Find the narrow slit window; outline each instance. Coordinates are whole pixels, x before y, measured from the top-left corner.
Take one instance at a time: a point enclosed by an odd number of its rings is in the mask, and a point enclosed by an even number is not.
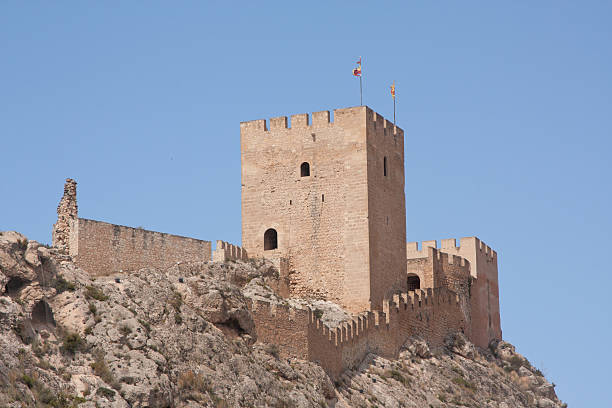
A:
[[[326,201],[325,200],[324,194],[322,194],[322,202]]]
[[[388,157],[384,156],[383,165],[383,169],[384,175],[386,178],[387,174],[387,158]]]
[[[305,177],[310,176],[310,167],[308,162],[303,162],[300,167],[300,171],[301,177]]]

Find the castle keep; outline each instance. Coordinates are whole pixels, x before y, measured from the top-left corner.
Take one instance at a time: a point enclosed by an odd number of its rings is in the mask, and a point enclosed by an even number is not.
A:
[[[405,290],[406,221],[404,191],[404,132],[366,106],[335,110],[333,123],[328,111],[313,113],[310,124],[308,114],[292,115],[290,127],[286,116],[270,119],[268,128],[264,119],[241,123],[242,203],[242,231],[243,247],[252,255],[274,258],[286,256],[291,272],[291,294],[298,297],[315,297],[333,301],[354,312],[381,307],[383,299],[398,290]]]
[[[461,330],[478,346],[484,348],[494,339],[501,339],[497,253],[477,238],[444,239],[439,243],[432,241],[406,243],[406,212],[404,188],[404,131],[365,106],[334,110],[332,119],[329,111],[249,121],[240,123],[242,211],[242,247],[217,240],[217,249],[211,252],[211,242],[78,218],[75,180],[67,179],[53,232],[53,245],[67,252],[82,269],[96,276],[124,273],[146,267],[167,268],[178,262],[244,260],[255,257],[270,259],[277,265],[282,279],[287,282],[289,297],[329,300],[353,313],[353,319],[336,327],[325,326],[312,310],[253,300],[250,305],[259,341],[278,344],[281,354],[319,362],[332,377],[357,364],[371,351],[390,358],[397,356],[404,342],[412,336],[421,336],[434,346],[441,345],[448,334]]]

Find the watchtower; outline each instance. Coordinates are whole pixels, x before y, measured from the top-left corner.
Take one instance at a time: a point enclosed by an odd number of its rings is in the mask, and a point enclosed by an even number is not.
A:
[[[289,120],[285,116],[264,120],[241,122],[242,216],[242,246],[252,255],[286,260],[290,271],[290,291],[293,296],[312,297],[334,301],[355,312],[381,308],[383,299],[393,291],[406,289],[406,246],[404,178],[404,131],[365,106],[334,110],[333,122],[329,111],[292,115]]]

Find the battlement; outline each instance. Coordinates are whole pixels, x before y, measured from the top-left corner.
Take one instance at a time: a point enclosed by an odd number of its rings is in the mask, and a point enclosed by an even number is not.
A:
[[[223,262],[231,260],[239,260],[246,261],[248,257],[247,251],[242,248],[242,247],[225,242],[226,241],[216,240],[216,248],[212,254],[212,260],[215,262]]]
[[[383,310],[368,311],[355,315],[351,320],[343,322],[336,327],[328,327],[310,308],[296,309],[288,305],[256,300],[250,300],[249,306],[256,323],[258,341],[277,344],[282,356],[304,357],[319,362],[329,375],[336,379],[344,370],[356,366],[368,353],[373,352],[389,358],[396,358],[402,346],[409,337],[417,334],[422,336],[433,345],[440,345],[448,332],[463,330],[465,323],[460,307],[460,299],[456,293],[446,288],[429,288],[425,290],[419,290],[397,294],[383,302]]]
[[[419,242],[408,242],[406,245],[408,259],[423,258],[428,256],[427,248],[440,249],[442,251],[452,251],[460,254],[464,253],[463,249],[474,247],[482,255],[492,261],[497,262],[497,253],[482,241],[476,237],[465,237],[460,239],[460,245],[457,245],[457,240],[453,238],[440,240],[440,247],[438,248],[437,242],[436,240],[422,241],[419,247]]]
[[[312,128],[312,129],[331,126],[343,126],[347,117],[358,113],[362,110],[365,110],[366,123],[376,130],[384,131],[384,134],[403,136],[404,132],[403,130],[367,106],[358,106],[360,107],[343,108],[334,110],[334,119],[332,122],[330,111],[324,111],[314,112],[310,115],[307,113],[290,115],[289,120],[287,116],[281,116],[268,119],[263,119],[241,122],[240,126],[242,134],[261,133],[283,130]]]

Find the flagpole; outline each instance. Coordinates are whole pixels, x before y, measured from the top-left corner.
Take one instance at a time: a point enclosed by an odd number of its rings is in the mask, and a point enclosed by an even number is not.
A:
[[[360,106],[363,106],[362,95],[362,79],[361,75],[359,76],[360,82]]]
[[[394,108],[393,111],[393,123],[395,126],[396,118],[396,106],[395,97],[393,97],[394,106],[392,107]]]

